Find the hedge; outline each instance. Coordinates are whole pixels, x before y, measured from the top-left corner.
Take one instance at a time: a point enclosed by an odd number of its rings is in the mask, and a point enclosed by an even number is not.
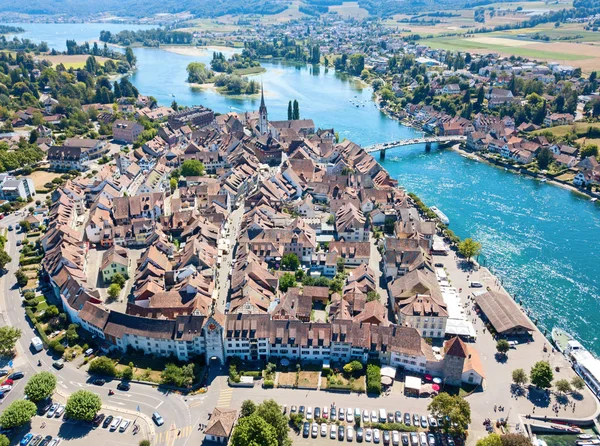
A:
[[[329,384],[328,382],[327,387],[330,390],[344,390],[351,391],[352,389],[352,385],[350,384]]]
[[[244,371],[246,372],[242,372],[242,376],[252,377],[255,379],[259,379],[262,377],[262,373],[259,371]]]
[[[273,388],[274,386],[274,381],[272,380],[264,380],[263,385],[264,388]]]
[[[403,423],[365,423],[365,425],[372,428],[376,428],[382,430],[392,431],[394,430],[402,432],[415,432],[419,429],[415,426],[408,426]]]
[[[25,258],[23,257],[20,258],[20,266],[26,266],[28,265],[39,264],[45,256],[41,255],[40,256],[32,257]]]
[[[381,368],[374,364],[368,364],[367,367],[366,379],[367,383],[367,393],[380,394],[382,389],[381,382]]]

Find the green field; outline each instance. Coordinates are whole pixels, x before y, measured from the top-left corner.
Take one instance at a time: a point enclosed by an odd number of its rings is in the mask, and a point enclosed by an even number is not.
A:
[[[234,70],[233,74],[240,75],[251,75],[260,74],[266,72],[265,68],[258,66],[260,67],[255,67],[243,69],[240,69]]]
[[[587,31],[583,29],[581,24],[563,25],[556,29],[553,24],[542,24],[532,28],[510,30],[488,33],[486,36],[500,37],[505,38],[517,38],[520,40],[529,40],[533,35],[538,34],[541,36],[547,36],[552,40],[556,40],[565,39],[564,42],[600,42],[600,32]],[[527,37],[516,37],[520,35],[524,35]]]
[[[535,59],[553,59],[575,61],[595,58],[590,56],[561,52],[547,51],[530,48],[527,46],[510,46],[506,45],[474,41],[474,39],[456,37],[442,38],[423,39],[421,43],[437,49],[456,50],[466,51],[469,50],[487,50],[491,52],[503,53]]]
[[[554,136],[559,137],[563,137],[570,132],[575,128],[576,133],[580,134],[586,131],[589,127],[596,128],[600,128],[600,123],[596,122],[594,123],[579,122],[569,125],[565,125],[542,129],[530,133],[533,135],[543,134],[545,132],[551,132]],[[591,142],[596,140],[589,139],[586,141]]]

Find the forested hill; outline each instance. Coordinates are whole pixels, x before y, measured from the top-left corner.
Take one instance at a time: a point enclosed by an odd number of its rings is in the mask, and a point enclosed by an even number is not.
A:
[[[173,13],[188,12],[199,17],[216,17],[228,14],[276,14],[288,8],[289,1],[285,0],[103,0],[99,1],[93,0],[21,0],[16,2],[6,1],[0,1],[0,12],[14,12],[35,15],[60,15],[85,17],[104,13],[108,13],[123,17],[149,17],[158,13]]]

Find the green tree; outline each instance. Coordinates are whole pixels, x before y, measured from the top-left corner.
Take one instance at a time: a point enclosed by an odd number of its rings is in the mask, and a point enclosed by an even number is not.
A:
[[[120,273],[117,272],[112,276],[111,281],[112,284],[117,284],[122,289],[126,282],[126,280],[124,276]]]
[[[131,47],[127,47],[125,51],[125,56],[128,63],[132,68],[134,66],[136,62],[136,58]]]
[[[113,300],[118,298],[120,294],[121,290],[121,288],[117,283],[113,283],[109,286],[108,291],[108,296]]]
[[[142,440],[139,442],[139,446],[151,446],[151,442],[148,440]]]
[[[125,380],[129,380],[133,379],[134,373],[133,368],[130,366],[128,366],[124,368],[121,374],[122,379]]]
[[[538,167],[543,170],[547,169],[551,162],[553,158],[552,153],[549,148],[545,147],[543,147],[538,153],[536,159],[537,159]]]
[[[476,446],[502,446],[502,441],[500,435],[496,434],[497,433],[492,433],[485,437],[480,439],[476,442]]]
[[[343,369],[346,374],[353,374],[359,372],[363,370],[363,365],[360,361],[356,360],[353,360],[343,366]]]
[[[463,435],[471,421],[471,412],[469,402],[457,395],[451,396],[447,393],[443,392],[434,397],[428,407],[430,413],[437,418],[442,418],[443,422],[441,427],[444,432],[456,435]]]
[[[178,182],[176,178],[170,178],[170,190],[172,194],[177,188],[178,184]]]
[[[177,102],[174,100],[173,99],[171,106],[171,107],[174,111],[178,111],[178,107],[179,109]]]
[[[100,397],[96,394],[86,390],[79,390],[74,393],[68,398],[65,410],[65,414],[72,419],[84,421],[92,421],[102,405]]]
[[[256,408],[255,414],[264,420],[269,425],[274,428],[278,445],[283,446],[289,443],[288,435],[289,431],[288,424],[288,418],[283,414],[281,406],[276,402],[271,399],[263,402]]]
[[[281,268],[288,271],[297,271],[300,265],[300,262],[297,255],[293,253],[288,253],[283,256],[281,263]]]
[[[32,401],[24,400],[16,400],[6,407],[0,416],[0,426],[5,429],[21,426],[29,422],[36,413],[37,411],[37,406]]]
[[[297,286],[296,285],[295,275],[291,273],[285,273],[280,277],[279,282],[279,288],[282,292],[286,292],[289,288]]]
[[[568,393],[572,391],[572,389],[571,385],[568,380],[564,379],[561,379],[556,381],[554,385],[557,391],[561,393]]]
[[[204,175],[205,169],[203,163],[197,160],[187,160],[182,163],[180,171],[182,176],[186,177],[191,176],[200,176]]]
[[[471,238],[467,238],[459,243],[458,248],[459,253],[463,256],[470,262],[472,258],[479,255],[482,247],[480,243],[476,241]]]
[[[294,100],[293,103],[293,115],[292,115],[294,120],[298,120],[300,119],[299,104],[297,100]]]
[[[496,344],[496,348],[497,352],[504,355],[509,351],[510,347],[508,341],[504,339],[499,339]]]
[[[19,268],[15,273],[16,281],[17,279],[17,284],[22,288],[26,286],[29,280],[27,276],[23,270]]]
[[[173,385],[179,387],[185,387],[189,386],[193,383],[194,375],[194,364],[192,363],[179,367],[176,365],[171,363],[167,364],[165,368],[161,374],[161,383]]]
[[[532,446],[532,444],[528,437],[524,435],[515,433],[509,433],[501,436],[502,446]]]
[[[215,75],[212,71],[208,69],[204,63],[197,62],[193,62],[188,65],[186,69],[188,74],[187,82],[191,83],[195,83],[202,84],[206,83]]]
[[[372,290],[367,292],[367,297],[366,301],[369,302],[377,300],[380,300],[380,296],[376,291]]]
[[[575,390],[582,390],[585,386],[585,382],[581,377],[577,376],[576,376],[571,380],[571,384]]]
[[[0,434],[0,446],[10,446],[10,440],[4,435]]]
[[[274,427],[270,425],[262,418],[255,414],[248,417],[241,418],[233,431],[230,443],[231,446],[278,446],[277,435]]]
[[[8,355],[13,353],[16,343],[22,334],[21,330],[13,327],[5,326],[0,328],[0,355]]]
[[[55,389],[57,380],[54,374],[45,371],[33,375],[25,385],[24,392],[28,399],[34,402],[38,402],[51,396]]]
[[[113,360],[107,357],[103,356],[99,356],[91,361],[88,368],[88,372],[92,374],[98,374],[112,377],[116,376],[116,368]]]
[[[241,407],[240,413],[240,417],[246,417],[250,416],[255,413],[256,409],[256,404],[251,400],[244,400]]]
[[[288,103],[288,107],[287,112],[288,120],[292,120],[293,118],[292,103],[291,99]]]
[[[339,257],[336,264],[337,268],[337,271],[341,273],[343,273],[345,269],[345,259],[340,257],[340,259]]]
[[[550,388],[553,378],[553,373],[549,363],[546,361],[538,361],[532,368],[530,372],[530,377],[531,383],[538,387],[543,388]]]
[[[598,151],[598,146],[595,144],[587,144],[580,150],[580,154],[581,158],[585,158],[591,156],[597,157],[599,152]]]
[[[513,370],[512,375],[512,379],[515,384],[519,386],[521,386],[527,384],[529,378],[524,370],[525,369],[520,368],[518,369]]]

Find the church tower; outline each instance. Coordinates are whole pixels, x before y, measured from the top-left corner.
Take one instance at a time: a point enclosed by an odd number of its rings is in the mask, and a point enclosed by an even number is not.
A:
[[[268,133],[268,119],[267,110],[264,99],[264,90],[261,81],[261,103],[259,109],[259,130],[261,135]]]

